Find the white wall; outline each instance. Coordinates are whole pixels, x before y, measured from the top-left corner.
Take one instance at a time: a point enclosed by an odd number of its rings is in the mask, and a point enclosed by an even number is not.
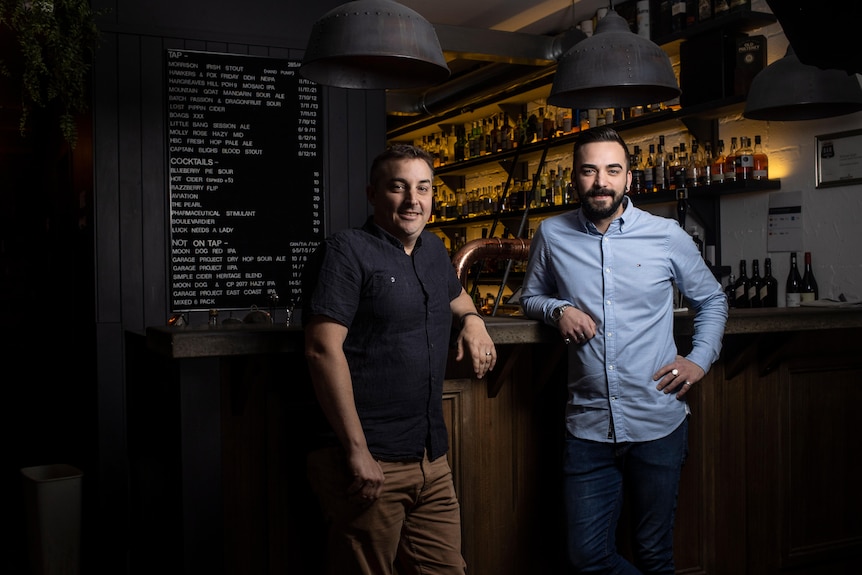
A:
[[[734,273],[738,272],[739,260],[746,258],[750,275],[752,259],[760,259],[762,273],[764,257],[772,258],[773,274],[779,281],[779,305],[783,305],[785,280],[789,269],[789,252],[767,252],[767,220],[770,195],[792,192],[802,192],[803,238],[801,252],[810,251],[821,298],[837,298],[842,292],[848,300],[862,300],[862,185],[816,189],[816,136],[862,128],[862,112],[837,117],[819,120],[776,122],[746,120],[740,116],[723,120],[719,127],[720,136],[726,143],[733,136],[760,134],[769,160],[770,178],[776,177],[781,179],[781,191],[728,196],[721,199],[721,227],[722,265],[732,266]],[[783,57],[787,48],[787,41],[779,25],[775,24],[756,32],[767,36],[768,64]],[[798,263],[802,266],[802,252]]]

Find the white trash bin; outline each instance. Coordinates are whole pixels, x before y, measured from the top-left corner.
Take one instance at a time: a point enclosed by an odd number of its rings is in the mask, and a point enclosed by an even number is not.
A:
[[[80,565],[82,471],[70,465],[55,464],[22,468],[21,472],[24,479],[25,507],[27,518],[29,561],[32,575],[79,575]]]

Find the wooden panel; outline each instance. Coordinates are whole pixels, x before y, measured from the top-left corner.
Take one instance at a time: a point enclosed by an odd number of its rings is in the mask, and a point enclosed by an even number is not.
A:
[[[141,188],[141,228],[138,233],[148,230],[142,248],[142,284],[140,297],[143,307],[140,312],[146,325],[162,325],[168,320],[165,311],[167,293],[151,287],[166,285],[168,267],[164,264],[169,233],[165,230],[167,219],[167,177],[165,163],[165,133],[163,126],[166,117],[164,98],[164,57],[161,38],[141,38],[141,76],[144,80],[141,85],[141,132],[140,171],[142,175]]]
[[[94,211],[95,257],[96,263],[96,322],[121,321],[120,298],[120,263],[121,253],[119,212],[120,208],[119,109],[119,81],[111,72],[119,67],[119,36],[103,34],[101,47],[96,52],[96,63],[94,67],[94,165],[96,188]]]
[[[862,459],[858,455],[858,438],[854,432],[859,426],[859,407],[862,403],[862,360],[858,357],[824,355],[819,357],[790,362],[782,372],[782,387],[786,390],[782,404],[782,464],[781,469],[782,539],[780,567],[786,568],[821,562],[831,557],[848,553],[858,556],[862,550]]]

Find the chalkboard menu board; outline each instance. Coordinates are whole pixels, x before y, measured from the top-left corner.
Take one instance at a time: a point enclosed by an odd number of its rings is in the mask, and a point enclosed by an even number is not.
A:
[[[321,114],[318,85],[298,75],[299,61],[169,49],[166,53],[166,98],[171,232],[170,257],[171,309],[176,312],[212,309],[270,308],[275,293],[283,306],[301,297],[300,276],[303,263],[323,238]]]

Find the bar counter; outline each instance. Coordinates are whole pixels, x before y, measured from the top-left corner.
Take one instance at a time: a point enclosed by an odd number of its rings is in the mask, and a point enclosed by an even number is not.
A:
[[[147,328],[147,345],[153,352],[172,358],[216,357],[265,353],[293,353],[301,350],[301,327],[262,323],[258,324],[232,324],[215,327],[207,326],[187,326],[179,327],[157,326]],[[862,306],[844,307],[812,307],[793,308],[731,309],[725,331],[725,335],[784,332],[862,327]],[[490,334],[497,345],[548,343],[555,339],[555,331],[539,322],[521,317],[485,317]],[[676,332],[681,335],[690,335],[692,314],[685,312],[676,312]]]
[[[222,326],[149,327],[145,333],[127,333],[127,403],[134,541],[130,563],[143,575],[181,558],[185,572],[319,575],[324,527],[304,470],[308,431],[317,408],[305,361],[301,328],[282,325],[243,324]],[[862,391],[862,307],[818,307],[731,310],[720,359],[688,395],[691,410],[688,458],[684,467],[674,536],[677,572],[722,575],[855,573],[862,560],[862,495],[858,480],[862,473],[856,435]],[[467,363],[450,361],[444,386],[444,411],[450,437],[449,457],[461,504],[464,555],[471,573],[501,575],[566,574],[560,496],[560,455],[564,434],[566,348],[553,328],[518,316],[485,319],[498,351],[497,368],[483,380],[474,379]],[[682,354],[689,345],[693,315],[678,311],[674,330]]]

